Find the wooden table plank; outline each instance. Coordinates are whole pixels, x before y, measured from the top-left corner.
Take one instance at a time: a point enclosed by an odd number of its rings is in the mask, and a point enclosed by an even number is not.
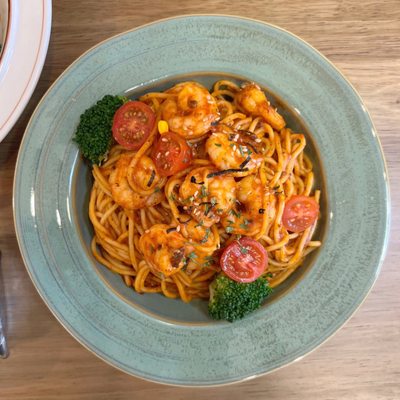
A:
[[[155,0],[147,7],[144,2],[125,0],[114,2],[102,0],[55,0],[53,6],[53,29],[48,55],[41,78],[33,96],[20,120],[0,146],[0,294],[5,310],[11,355],[9,359],[0,361],[0,399],[11,399],[152,399],[210,399],[316,399],[387,400],[400,398],[400,275],[399,269],[400,247],[400,6],[399,0],[383,1],[359,1],[314,0],[303,2],[249,0],[245,2],[220,0],[205,0],[200,3]],[[54,318],[33,287],[20,257],[13,226],[12,207],[12,182],[18,147],[29,118],[40,98],[51,84],[73,60],[96,43],[122,31],[162,18],[183,14],[212,12],[240,15],[263,20],[287,29],[307,40],[339,67],[359,92],[370,112],[379,134],[386,157],[391,184],[392,208],[392,222],[390,244],[382,272],[370,295],[350,321],[336,335],[307,357],[270,375],[236,385],[198,390],[163,386],[131,377],[106,364],[77,343]]]

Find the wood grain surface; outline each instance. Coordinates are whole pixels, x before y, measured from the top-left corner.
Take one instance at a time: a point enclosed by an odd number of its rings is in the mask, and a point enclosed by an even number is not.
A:
[[[130,0],[53,0],[53,26],[48,55],[40,81],[23,115],[0,147],[0,296],[6,320],[10,357],[0,361],[0,399],[42,399],[166,399],[250,399],[323,400],[342,399],[361,400],[400,399],[400,143],[400,0],[371,1],[345,0],[274,1],[252,0],[243,1],[205,0],[199,2],[154,0],[150,3]],[[12,205],[12,183],[18,148],[29,118],[39,100],[50,85],[73,60],[94,44],[122,31],[162,18],[188,13],[224,13],[256,18],[282,27],[302,37],[329,58],[349,79],[365,101],[380,136],[387,162],[391,184],[392,211],[391,236],[388,252],[380,277],[367,299],[349,322],[331,339],[302,360],[269,375],[239,384],[210,389],[189,389],[165,386],[144,381],[127,375],[106,364],[76,342],[54,318],[33,287],[20,256],[13,226]]]

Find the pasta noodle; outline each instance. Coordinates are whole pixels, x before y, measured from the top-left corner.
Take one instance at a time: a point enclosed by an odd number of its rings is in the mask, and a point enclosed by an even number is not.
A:
[[[254,93],[244,93],[238,85],[228,80],[221,80],[214,84],[211,96],[216,105],[215,112],[202,103],[203,98],[192,88],[200,115],[197,123],[201,125],[210,113],[217,112],[218,118],[202,130],[195,128],[185,138],[193,150],[193,160],[186,168],[168,177],[159,176],[151,159],[158,136],[157,123],[144,144],[137,151],[129,150],[117,144],[112,147],[105,162],[100,166],[94,165],[92,172],[94,180],[90,195],[89,216],[94,228],[94,235],[91,247],[94,256],[100,263],[121,276],[125,284],[139,293],[161,293],[168,298],[180,298],[186,303],[195,298],[209,299],[209,283],[220,270],[218,259],[219,251],[241,235],[249,236],[261,243],[268,253],[268,267],[264,275],[272,287],[279,285],[300,266],[306,255],[320,246],[320,241],[311,240],[317,222],[300,232],[287,231],[282,221],[286,200],[295,195],[311,196],[319,203],[320,190],[313,191],[314,177],[311,161],[304,152],[306,140],[303,134],[293,132],[286,127],[282,117],[267,102],[266,115],[257,114],[246,102]],[[162,93],[147,93],[139,99],[150,106],[156,115],[156,121],[168,119],[170,129],[184,135],[176,126],[188,123],[177,118],[195,118],[172,110],[186,86],[181,86],[178,94],[174,88]],[[183,249],[180,254],[176,245],[174,254],[170,253],[170,268],[174,268],[175,258],[180,267],[176,271],[164,273],[154,267],[157,250],[181,240]],[[245,157],[238,167],[232,164],[236,155]],[[200,202],[203,187],[210,191],[204,197],[211,201]],[[196,183],[198,193],[190,191]],[[189,189],[189,201],[183,195]],[[237,152],[246,150],[244,155]]]

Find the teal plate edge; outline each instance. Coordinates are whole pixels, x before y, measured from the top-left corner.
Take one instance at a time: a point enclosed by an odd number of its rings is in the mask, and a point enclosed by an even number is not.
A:
[[[60,322],[78,341],[105,361],[126,372],[151,381],[184,386],[209,386],[236,382],[270,372],[300,358],[314,349],[340,328],[357,309],[372,287],[379,273],[387,247],[390,215],[389,191],[385,164],[378,137],[365,107],[353,88],[330,62],[305,42],[286,31],[266,23],[232,16],[198,15],[177,17],[155,22],[114,37],[89,50],[69,67],[56,81],[40,102],[30,121],[21,145],[15,174],[13,202],[15,225],[20,250],[29,274],[42,298]],[[93,268],[71,222],[70,197],[71,176],[68,170],[76,158],[76,149],[70,140],[81,112],[104,94],[119,92],[187,72],[212,71],[246,76],[270,88],[298,111],[311,131],[322,160],[326,183],[327,209],[324,243],[309,273],[288,293],[277,301],[239,322],[197,326],[180,326],[157,320],[133,308],[105,287]]]

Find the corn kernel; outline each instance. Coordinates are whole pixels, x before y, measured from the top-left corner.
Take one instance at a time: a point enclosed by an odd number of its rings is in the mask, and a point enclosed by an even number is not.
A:
[[[169,131],[169,127],[167,121],[163,120],[160,120],[158,123],[158,130],[160,134],[163,134],[168,132]]]

